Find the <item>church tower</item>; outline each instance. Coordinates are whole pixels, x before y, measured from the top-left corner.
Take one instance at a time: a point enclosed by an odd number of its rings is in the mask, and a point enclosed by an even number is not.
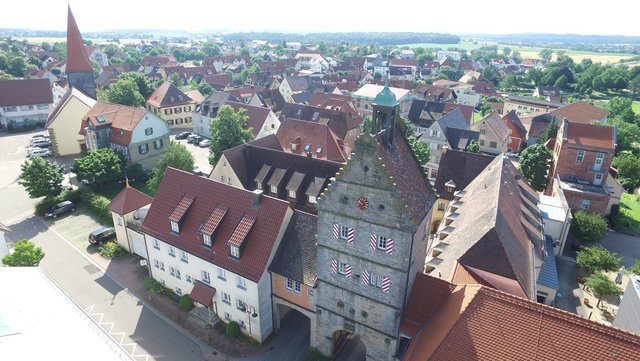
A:
[[[316,300],[317,328],[313,346],[326,356],[332,355],[345,339],[359,338],[366,349],[366,359],[378,361],[393,360],[401,346],[400,337],[400,320],[416,275],[423,270],[429,232],[432,205],[435,200],[434,192],[404,136],[399,115],[399,104],[389,88],[388,82],[374,100],[371,131],[356,138],[354,150],[346,164],[334,178],[318,202],[317,253],[317,268],[318,284]]]
[[[79,30],[73,15],[69,6],[68,11],[67,38],[67,59],[66,70],[69,86],[80,90],[94,99],[96,99],[96,88],[92,66],[88,56]]]

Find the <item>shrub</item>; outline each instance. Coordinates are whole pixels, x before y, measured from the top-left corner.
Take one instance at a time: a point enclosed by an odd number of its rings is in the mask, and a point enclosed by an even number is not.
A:
[[[72,193],[67,190],[63,190],[59,195],[53,197],[45,198],[36,205],[35,210],[35,214],[42,217],[47,211],[51,209],[54,205],[63,201],[70,200],[70,194]]]
[[[103,196],[96,194],[88,189],[84,188],[79,190],[79,194],[80,202],[85,206],[97,217],[99,221],[108,225],[113,226],[113,220],[110,211],[106,208],[110,202],[110,200]]]
[[[118,258],[124,256],[127,252],[122,248],[115,242],[110,241],[104,243],[99,247],[97,251],[103,258],[108,259],[113,259]]]
[[[148,291],[162,295],[167,295],[172,292],[168,289],[169,288],[164,287],[161,283],[151,277],[146,277],[143,281],[143,287]]]
[[[606,236],[608,227],[605,218],[597,214],[590,214],[581,210],[574,214],[574,217],[571,226],[572,233],[583,243],[590,243],[599,242]]]
[[[127,168],[126,173],[127,176],[130,182],[131,181],[138,180],[145,175],[143,167],[139,163],[135,163],[133,164]]]
[[[184,310],[187,311],[189,311],[193,306],[193,301],[189,295],[187,294],[180,296],[179,305],[179,307]]]
[[[225,331],[228,337],[237,338],[240,334],[240,329],[239,324],[235,321],[231,321],[226,325],[226,329]]]

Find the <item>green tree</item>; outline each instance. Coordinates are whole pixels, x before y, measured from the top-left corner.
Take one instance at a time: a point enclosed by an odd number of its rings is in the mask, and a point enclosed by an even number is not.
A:
[[[166,172],[167,167],[171,167],[192,173],[193,172],[194,166],[194,157],[185,146],[179,143],[171,141],[168,148],[159,159],[157,167],[153,169],[148,184],[150,189],[157,190]]]
[[[37,267],[45,255],[41,248],[36,246],[31,242],[25,239],[18,241],[15,245],[13,254],[8,254],[3,257],[2,263],[8,266],[15,267]]]
[[[0,70],[5,71],[8,69],[8,59],[6,55],[4,53],[0,52]]]
[[[613,163],[614,167],[616,167],[618,171],[617,176],[618,181],[622,184],[624,188],[632,192],[640,185],[640,157],[635,155],[629,151],[624,151],[614,158]]]
[[[57,76],[61,74],[61,69],[58,67],[54,67],[51,69],[51,73]]]
[[[9,58],[8,62],[7,71],[10,74],[16,77],[24,77],[26,68],[26,65],[24,59],[20,56],[15,56],[10,58]]]
[[[44,51],[51,51],[53,48],[51,44],[45,41],[46,42],[42,42],[41,47]]]
[[[557,134],[558,127],[557,122],[555,118],[554,117],[543,134],[541,134],[537,141],[538,144],[544,144],[550,139],[556,138]]]
[[[559,77],[556,80],[554,85],[559,88],[562,89],[567,89],[568,85],[568,80],[567,76],[563,74]]]
[[[551,59],[553,55],[553,51],[552,49],[544,48],[545,49],[541,49],[539,53],[540,58],[548,62],[552,60]]]
[[[549,162],[552,157],[552,153],[543,144],[535,144],[523,150],[520,156],[520,171],[535,190],[542,191],[546,188],[548,174],[547,174]]]
[[[634,97],[637,97],[640,92],[640,75],[638,75],[633,78],[633,79],[629,81],[628,86],[628,88],[632,93]]]
[[[109,148],[103,148],[89,153],[85,156],[75,160],[72,168],[78,179],[96,183],[100,187],[106,183],[116,181],[122,177],[124,171],[123,160],[120,154]]]
[[[576,261],[578,266],[585,269],[590,273],[601,271],[617,271],[621,265],[621,257],[620,257],[601,246],[595,246],[591,247],[581,247],[579,251],[576,254]]]
[[[210,126],[211,140],[211,144],[210,148],[211,152],[209,159],[210,164],[215,165],[224,151],[238,145],[246,143],[253,140],[253,133],[252,128],[246,129],[248,118],[246,114],[246,109],[241,109],[237,112],[232,109],[229,105],[223,105],[219,110],[217,115],[212,121]]]
[[[633,274],[638,275],[640,276],[640,260],[638,260],[632,267],[627,270]]]
[[[202,52],[207,56],[215,56],[220,54],[220,50],[219,46],[215,43],[211,41],[206,41],[208,42],[205,42],[202,48]]]
[[[121,75],[118,79],[127,79],[131,80],[135,82],[141,95],[146,99],[153,93],[157,86],[154,87],[143,74],[135,72],[126,72]]]
[[[21,170],[20,179],[17,184],[23,185],[31,198],[46,197],[52,197],[58,195],[62,190],[62,181],[64,177],[63,167],[52,163],[41,157],[36,157],[21,164]]]
[[[591,275],[585,279],[585,285],[593,290],[598,296],[598,302],[596,306],[597,307],[600,305],[602,298],[608,295],[620,295],[624,292],[606,275],[601,272],[596,273]]]
[[[210,84],[207,83],[203,81],[197,86],[197,90],[204,96],[206,97],[213,93],[213,89]]]
[[[628,123],[634,123],[636,120],[635,114],[632,109],[632,100],[628,98],[618,96],[613,98],[607,103],[606,108],[609,112],[609,118],[615,118]]]
[[[130,79],[119,79],[118,81],[110,85],[105,93],[109,102],[119,104],[133,106],[143,106],[145,103],[145,99],[141,93],[136,82]]]
[[[504,47],[503,49],[503,53],[505,57],[509,57],[510,53],[511,55],[512,49],[509,47]]]
[[[472,140],[467,147],[467,151],[473,153],[480,153],[480,148],[479,144],[476,140]]]
[[[423,167],[429,162],[430,156],[430,150],[428,142],[418,140],[413,134],[407,138],[408,142],[421,165]]]
[[[179,86],[181,85],[181,81],[180,77],[178,73],[174,72],[175,73],[171,73],[171,76],[170,74],[169,79],[174,85]]]
[[[572,233],[583,243],[594,243],[599,242],[606,236],[608,227],[605,218],[598,214],[593,214],[580,210],[574,214],[571,226]]]
[[[529,70],[528,68],[526,75],[526,79],[535,85],[540,85],[543,77],[544,77],[544,73],[540,69],[534,68],[530,68]]]

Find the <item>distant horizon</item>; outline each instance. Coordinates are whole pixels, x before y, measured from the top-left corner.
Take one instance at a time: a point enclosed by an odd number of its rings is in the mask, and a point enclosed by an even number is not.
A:
[[[22,0],[3,4],[0,8],[6,14],[13,14],[3,18],[2,29],[22,29],[34,31],[65,31],[67,22],[67,5],[69,4],[82,33],[149,30],[170,31],[181,31],[189,33],[230,32],[272,32],[298,34],[329,32],[409,32],[454,34],[462,36],[469,34],[502,35],[511,34],[542,34],[603,36],[640,36],[640,27],[636,26],[636,14],[640,12],[640,3],[631,3],[624,0],[611,0],[603,7],[574,5],[572,1],[539,0],[532,6],[495,5],[485,4],[478,6],[476,1],[460,0],[452,7],[445,3],[424,4],[415,0],[407,0],[400,5],[387,4],[388,9],[375,5],[364,7],[360,4],[335,0],[326,0],[316,9],[311,9],[294,0],[275,0],[269,3],[251,0],[243,3],[241,7],[231,5],[226,7],[203,0],[193,0],[176,4],[166,5],[144,0],[136,1],[114,0],[104,4],[77,0]]]

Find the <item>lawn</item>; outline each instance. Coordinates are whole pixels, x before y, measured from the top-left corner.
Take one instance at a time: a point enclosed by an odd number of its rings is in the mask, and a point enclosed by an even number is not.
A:
[[[121,192],[124,188],[124,184],[117,184],[117,185],[109,187],[106,186],[102,188],[95,188],[91,187],[94,192],[103,196],[111,200]],[[138,181],[133,181],[129,184],[136,189],[152,197],[156,194],[156,193],[147,186],[146,182]]]
[[[636,194],[623,193],[621,197],[620,208],[619,214],[616,222],[619,226],[619,230],[625,233],[637,234],[640,233],[640,197]]]
[[[636,115],[639,115],[640,113],[640,101],[634,101],[632,104],[632,109]]]

